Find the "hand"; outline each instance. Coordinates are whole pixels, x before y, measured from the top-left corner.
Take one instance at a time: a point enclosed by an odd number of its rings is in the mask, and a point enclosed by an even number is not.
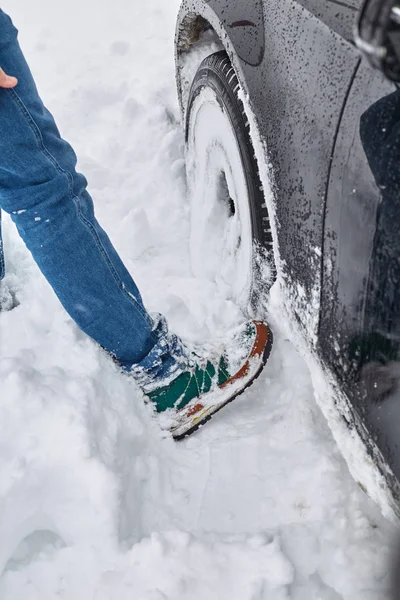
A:
[[[0,67],[0,88],[12,88],[16,86],[18,82],[17,78],[12,76],[8,76]]]

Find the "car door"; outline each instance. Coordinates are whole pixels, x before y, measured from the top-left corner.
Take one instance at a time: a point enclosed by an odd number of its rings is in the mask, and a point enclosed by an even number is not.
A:
[[[334,151],[330,174],[325,218],[323,260],[322,299],[319,333],[319,343],[324,360],[335,374],[368,431],[368,435],[375,441],[396,475],[400,477],[400,403],[398,383],[400,370],[398,363],[399,350],[400,298],[400,212],[391,192],[392,182],[386,177],[394,174],[386,167],[381,150],[385,147],[386,157],[398,158],[396,172],[400,163],[399,150],[390,147],[391,131],[400,121],[400,98],[394,85],[384,79],[383,75],[362,61],[358,69],[344,109]]]

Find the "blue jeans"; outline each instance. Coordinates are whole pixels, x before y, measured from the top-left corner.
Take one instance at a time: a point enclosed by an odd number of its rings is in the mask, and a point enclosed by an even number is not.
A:
[[[86,189],[87,182],[84,176],[76,172],[76,156],[70,145],[62,139],[52,116],[43,105],[17,40],[17,31],[8,16],[0,9],[0,67],[19,79],[15,89],[0,89],[0,208],[9,213],[28,249],[70,316],[84,332],[115,357],[124,369],[132,370],[143,384],[165,378],[185,367],[187,361],[186,352],[178,338],[168,333],[165,319],[159,316],[151,318],[144,307],[139,290],[104,231],[95,218],[92,199]],[[4,270],[3,252],[0,244],[0,279]]]

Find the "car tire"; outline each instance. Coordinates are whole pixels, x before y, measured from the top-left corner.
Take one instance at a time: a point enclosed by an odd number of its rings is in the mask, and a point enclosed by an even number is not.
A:
[[[223,284],[230,295],[238,304],[254,313],[261,288],[264,295],[272,283],[274,275],[272,237],[269,217],[251,138],[249,123],[242,100],[241,86],[226,52],[220,51],[206,58],[199,67],[192,83],[188,99],[185,124],[187,173],[191,207],[191,250],[192,264],[195,275],[213,279]]]

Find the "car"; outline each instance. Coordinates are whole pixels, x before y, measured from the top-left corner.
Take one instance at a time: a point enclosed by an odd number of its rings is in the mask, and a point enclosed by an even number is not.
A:
[[[177,87],[185,131],[187,175],[191,208],[191,249],[193,269],[199,276],[216,280],[245,311],[265,315],[265,299],[274,280],[281,291],[282,303],[295,325],[297,344],[315,364],[327,387],[316,386],[317,397],[357,482],[379,503],[386,515],[400,515],[400,257],[400,92],[398,88],[400,57],[400,6],[395,0],[248,0],[183,0],[178,16],[175,42]]]

